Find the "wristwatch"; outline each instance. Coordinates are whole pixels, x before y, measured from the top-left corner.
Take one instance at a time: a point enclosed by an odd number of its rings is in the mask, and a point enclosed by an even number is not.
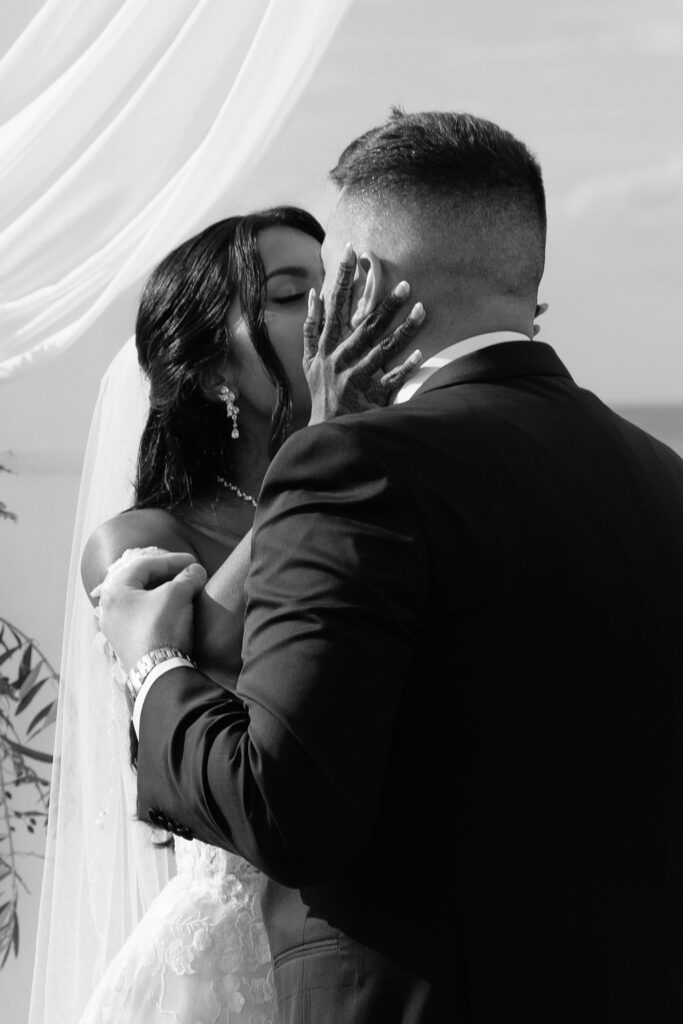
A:
[[[127,675],[125,685],[125,689],[130,712],[132,714],[136,698],[149,674],[154,667],[173,658],[179,658],[192,667],[197,668],[195,661],[185,652],[177,648],[165,646],[152,650],[141,657]]]

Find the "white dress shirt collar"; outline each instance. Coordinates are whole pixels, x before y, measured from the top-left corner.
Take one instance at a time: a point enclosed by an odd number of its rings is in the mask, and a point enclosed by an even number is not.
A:
[[[461,357],[494,345],[510,341],[531,340],[528,336],[519,332],[506,330],[484,334],[462,340],[450,345],[429,358],[421,364],[412,376],[404,383],[395,396],[391,404],[398,404],[408,401],[436,371]]]

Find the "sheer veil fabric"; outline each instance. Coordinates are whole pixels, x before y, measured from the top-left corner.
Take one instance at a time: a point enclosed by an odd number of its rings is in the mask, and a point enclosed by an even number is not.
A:
[[[128,718],[124,695],[113,683],[113,668],[97,628],[97,621],[80,581],[80,558],[86,539],[98,524],[132,504],[137,446],[148,408],[146,385],[138,366],[133,338],[118,353],[102,381],[87,446],[77,514],[69,580],[48,829],[29,1024],[75,1024],[95,984],[159,891],[175,873],[173,851],[157,844],[165,837],[136,819],[135,780],[128,756]]]
[[[257,160],[312,74],[350,0],[164,0],[162,13],[157,0],[48,0],[32,24],[0,63],[0,181],[6,201],[0,214],[0,257],[3,267],[0,313],[0,380],[28,370],[78,340],[124,289],[141,281],[172,247],[216,218],[230,215],[230,195]],[[175,869],[172,851],[155,845],[161,837],[135,818],[135,778],[128,762],[128,722],[123,697],[111,680],[113,671],[80,579],[80,559],[86,539],[96,526],[131,504],[136,452],[147,409],[147,397],[132,338],[120,351],[102,381],[86,451],[70,565],[50,810],[29,1024],[75,1024],[101,974]],[[36,76],[25,76],[27,65],[37,69]]]

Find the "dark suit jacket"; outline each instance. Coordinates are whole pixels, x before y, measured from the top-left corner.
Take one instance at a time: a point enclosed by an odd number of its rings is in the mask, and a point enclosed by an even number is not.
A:
[[[193,670],[175,669],[151,689],[142,712],[138,773],[140,814],[241,853],[265,872],[264,915],[273,951],[282,1022],[377,1024],[510,1024],[679,1024],[683,1019],[683,462],[668,448],[577,387],[552,349],[539,341],[501,344],[463,358],[437,372],[409,403],[304,429],[287,442],[267,473],[257,514],[239,695],[242,703]]]

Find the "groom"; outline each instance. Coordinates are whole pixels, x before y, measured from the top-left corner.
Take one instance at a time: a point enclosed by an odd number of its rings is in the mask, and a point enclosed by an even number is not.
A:
[[[427,360],[391,406],[301,430],[280,450],[263,484],[254,533],[239,700],[181,661],[161,659],[137,698],[139,813],[156,824],[238,852],[268,875],[263,898],[282,1024],[494,1024],[680,1024],[683,1015],[683,463],[671,450],[617,415],[576,385],[551,346],[530,340],[544,259],[545,205],[540,167],[522,143],[494,124],[463,113],[395,114],[346,148],[331,176],[341,192],[324,241],[324,267],[335,268],[348,239],[360,255],[354,307],[362,317],[403,277],[429,310],[419,343]],[[163,589],[140,590],[188,560],[171,556],[123,573],[103,612],[102,627],[128,668],[147,652],[169,644],[190,652],[192,600],[204,577],[188,567]]]

